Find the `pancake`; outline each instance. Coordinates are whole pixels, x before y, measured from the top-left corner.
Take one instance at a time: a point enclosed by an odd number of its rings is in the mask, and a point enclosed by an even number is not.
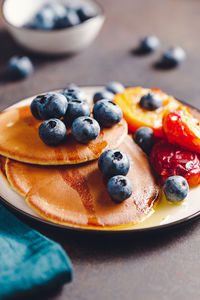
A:
[[[6,157],[0,155],[0,173],[4,178],[8,183],[7,179],[5,167],[6,159]]]
[[[42,142],[38,133],[38,129],[41,121],[34,118],[31,113],[29,106],[24,106],[3,112],[0,116],[0,154],[15,160],[33,164],[46,165],[52,165],[75,164],[97,159],[105,149],[118,147],[127,134],[127,125],[125,120],[124,120],[110,128],[101,129],[99,136],[94,140],[85,145],[78,143],[73,137],[70,130],[65,142],[57,146],[49,146]]]
[[[159,196],[160,188],[156,183],[147,158],[140,148],[136,145],[131,137],[127,135],[124,141],[119,147],[122,151],[126,152],[130,160],[130,169],[127,177],[132,181],[133,187],[133,192],[132,196],[121,204],[117,204],[112,201],[109,196],[106,189],[106,183],[98,169],[98,160],[79,165],[63,166],[39,166],[22,163],[8,159],[6,162],[6,171],[7,177],[11,185],[26,201],[31,208],[44,218],[55,223],[84,228],[101,228],[121,226],[127,224],[133,224],[138,222],[150,212]]]

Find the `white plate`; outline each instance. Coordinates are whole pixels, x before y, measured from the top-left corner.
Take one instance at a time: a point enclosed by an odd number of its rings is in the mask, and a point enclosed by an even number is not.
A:
[[[177,205],[168,203],[163,197],[153,212],[151,210],[151,214],[147,216],[144,220],[136,225],[130,226],[128,228],[124,227],[116,232],[131,231],[136,232],[163,228],[185,222],[200,215],[200,185],[199,187],[191,189],[186,199],[182,203]],[[10,188],[4,178],[0,176],[0,197],[2,198],[2,202],[21,213],[24,214],[30,218],[34,218],[40,222],[44,222],[57,227],[76,230],[80,228],[77,228],[56,224],[53,223],[44,219],[32,210],[26,203],[23,198]],[[104,89],[101,87],[85,87],[81,89],[88,95],[88,98],[91,102],[92,97],[95,92]],[[30,103],[34,97],[33,97],[23,100],[12,106],[7,109],[9,109],[30,104]],[[84,231],[90,231],[94,229],[80,229]],[[96,230],[101,232],[101,229]],[[109,230],[103,231],[108,232]]]

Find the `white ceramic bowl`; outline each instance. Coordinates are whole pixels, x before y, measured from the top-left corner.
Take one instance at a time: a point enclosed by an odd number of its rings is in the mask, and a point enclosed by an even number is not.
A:
[[[74,5],[88,3],[98,12],[96,16],[80,24],[73,27],[49,31],[32,29],[23,27],[35,14],[43,4],[50,1],[44,0],[4,0],[2,4],[2,15],[5,23],[12,36],[19,44],[28,49],[35,52],[39,52],[45,54],[68,54],[78,52],[90,45],[96,37],[100,30],[104,22],[105,17],[102,8],[95,2],[91,0],[60,0],[60,2],[66,5],[69,4]]]

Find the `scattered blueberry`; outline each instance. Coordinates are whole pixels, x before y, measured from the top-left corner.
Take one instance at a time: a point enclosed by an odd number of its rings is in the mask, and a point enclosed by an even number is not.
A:
[[[112,176],[119,175],[125,175],[128,173],[130,166],[130,164],[128,156],[123,152],[119,150],[114,150],[110,149],[102,153],[98,161],[98,165],[99,169],[104,177],[107,178],[114,177]]]
[[[161,59],[160,66],[166,68],[164,67],[169,68],[175,67],[177,66],[185,60],[186,56],[185,51],[180,47],[169,48],[166,52],[164,52],[162,57]]]
[[[180,176],[170,176],[172,177],[168,177],[165,182],[163,188],[166,199],[171,202],[179,202],[185,199],[188,194],[189,190],[189,187],[187,181],[184,177]]]
[[[132,185],[131,181],[127,178],[121,175],[116,175],[118,176],[111,177],[108,182],[107,185],[107,187],[108,193],[113,201],[117,203],[121,203],[132,195]]]
[[[149,36],[143,39],[140,44],[138,50],[137,48],[138,53],[144,54],[149,53],[154,51],[158,48],[160,44],[159,40],[156,36],[152,35],[153,36]]]
[[[93,116],[99,123],[102,127],[104,127],[108,128],[120,122],[122,118],[123,114],[121,109],[118,105],[111,101],[105,100],[100,100],[94,105],[93,112]]]
[[[73,9],[69,7],[67,9],[66,7],[66,12],[64,16],[57,19],[55,23],[55,28],[65,28],[75,26],[79,24],[80,24],[80,19],[76,11]]]
[[[89,5],[86,4],[82,6],[77,9],[77,14],[78,14],[81,21],[82,22],[83,22],[95,16],[96,14],[96,10],[94,10],[94,8],[90,5]]]
[[[134,135],[134,140],[142,149],[145,153],[149,155],[151,151],[154,144],[154,139],[153,130],[151,128],[147,127],[139,127],[141,128],[137,129]]]
[[[52,118],[41,123],[40,127],[39,128],[39,135],[42,141],[48,145],[57,145],[65,139],[66,135],[66,129],[65,125],[61,120],[54,118]]]
[[[112,93],[115,94],[119,94],[123,93],[124,89],[125,89],[123,85],[121,83],[117,82],[111,82],[106,86],[106,90],[107,90]]]
[[[156,93],[152,92],[147,94],[143,96],[142,96],[139,103],[140,107],[146,110],[152,111],[157,109],[162,106],[162,99],[160,95]]]
[[[44,95],[40,95],[33,99],[32,103],[31,104],[31,111],[34,117],[38,119],[42,119],[45,120],[51,118],[58,118],[58,119],[65,115],[66,111],[67,111],[68,103],[66,99],[62,94],[58,93],[49,93]]]
[[[34,69],[33,65],[31,61],[28,57],[24,56],[25,57],[20,57],[14,56],[9,60],[7,69],[9,76],[13,78],[14,79],[19,79],[24,78],[28,76],[33,73]]]
[[[82,116],[86,116],[89,117],[91,113],[91,110],[88,104],[84,101],[74,99],[73,101],[73,99],[69,102],[68,103],[68,108],[66,113],[64,117],[64,122],[67,126],[71,125],[73,121],[77,118]]]
[[[83,116],[84,117],[80,117],[76,118],[72,124],[72,134],[77,141],[81,143],[87,143],[92,140],[96,139],[100,132],[100,127],[97,121],[91,117]]]
[[[95,93],[93,97],[93,102],[96,103],[97,101],[105,99],[108,100],[112,101],[114,99],[115,95],[112,93],[106,90],[102,91],[100,91]]]

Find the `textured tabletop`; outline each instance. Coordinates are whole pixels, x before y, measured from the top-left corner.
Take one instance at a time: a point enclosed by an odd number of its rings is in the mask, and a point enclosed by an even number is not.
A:
[[[42,57],[30,54],[35,66],[35,73],[27,79],[19,82],[9,82],[4,76],[7,61],[13,55],[28,53],[16,45],[0,22],[0,110],[21,99],[52,89],[63,87],[68,83],[72,82],[82,85],[89,85],[104,84],[111,80],[120,81],[126,85],[141,85],[147,87],[157,87],[200,108],[200,40],[199,36],[200,22],[200,0],[100,0],[107,17],[104,27],[95,42],[87,49],[76,56],[56,58]],[[124,299],[154,300],[177,299],[200,299],[200,222],[197,220],[177,228],[151,234],[119,236],[102,236],[77,234],[50,228],[27,221],[27,223],[37,229],[42,233],[61,243],[69,255],[74,266],[74,282],[68,285],[50,295],[38,295],[37,299],[47,299],[60,300],[64,299],[79,300]],[[166,71],[157,70],[154,66],[163,50],[175,45],[184,47],[187,54],[187,59],[179,68]],[[132,50],[136,46],[139,39],[150,34],[156,34],[162,43],[160,49],[151,55],[137,57],[132,54]]]

